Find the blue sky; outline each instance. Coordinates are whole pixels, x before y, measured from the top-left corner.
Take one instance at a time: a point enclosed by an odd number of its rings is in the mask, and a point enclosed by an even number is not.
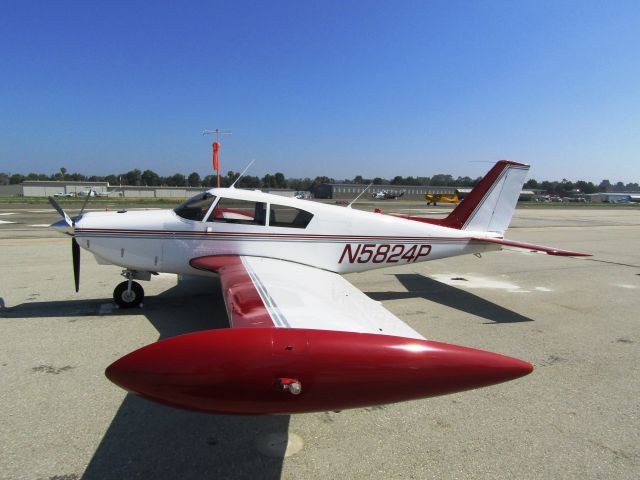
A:
[[[253,158],[252,175],[281,171],[290,177],[326,175],[336,178],[406,175],[429,176],[438,173],[479,176],[491,166],[483,163],[508,158],[532,164],[531,178],[640,182],[640,2],[542,1],[371,1],[87,2],[0,1],[0,171],[26,173],[31,171],[51,173],[63,166],[68,170],[98,175],[150,168],[161,174],[210,172],[210,137],[202,137],[201,130],[219,128],[234,131],[223,140],[222,170],[240,170]]]

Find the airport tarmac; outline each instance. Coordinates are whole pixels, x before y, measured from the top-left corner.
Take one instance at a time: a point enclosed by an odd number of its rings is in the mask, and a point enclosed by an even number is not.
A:
[[[490,350],[530,361],[537,368],[529,376],[493,387],[430,399],[347,411],[271,417],[240,417],[207,415],[175,410],[130,396],[104,378],[104,367],[124,354],[160,338],[227,325],[218,279],[178,280],[172,275],[161,275],[143,284],[147,295],[143,309],[118,311],[111,300],[112,290],[121,280],[119,267],[100,266],[83,250],[80,293],[74,293],[69,239],[43,226],[59,218],[48,206],[19,206],[0,204],[0,478],[53,480],[146,478],[167,479],[281,478],[416,479],[640,479],[640,209],[549,208],[517,210],[507,238],[595,254],[591,257],[569,258],[512,250],[487,254],[480,258],[469,256],[348,275],[350,281],[429,339]],[[446,209],[424,209],[417,202],[412,213],[446,213]]]

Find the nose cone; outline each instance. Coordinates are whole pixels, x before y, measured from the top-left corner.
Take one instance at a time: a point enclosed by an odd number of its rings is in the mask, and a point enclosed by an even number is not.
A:
[[[429,369],[432,374],[433,385],[434,389],[438,383],[442,389],[441,393],[450,393],[488,386],[516,379],[532,372],[534,367],[529,363],[519,359],[481,350],[435,342],[427,342],[432,344],[437,354],[437,359],[430,359],[431,363]],[[439,371],[439,376],[434,370]]]
[[[490,352],[435,342],[388,336],[329,331],[293,329],[238,328],[206,331],[170,338],[144,347],[121,358],[107,368],[106,375],[110,380],[128,391],[158,402],[182,408],[214,413],[255,414],[295,413],[344,409],[423,398],[493,385],[526,375],[533,370],[532,365],[524,361]],[[301,393],[294,395],[282,387],[282,378],[301,385]]]
[[[107,378],[125,390],[153,401],[185,409],[215,413],[239,413],[262,414],[267,413],[261,403],[274,393],[274,375],[271,369],[279,362],[272,358],[272,329],[249,328],[212,330],[173,337],[148,345],[126,355],[112,363],[105,371]]]
[[[74,230],[70,220],[68,222],[66,219],[62,219],[50,225],[50,229],[51,228],[55,229],[62,233],[73,233]]]

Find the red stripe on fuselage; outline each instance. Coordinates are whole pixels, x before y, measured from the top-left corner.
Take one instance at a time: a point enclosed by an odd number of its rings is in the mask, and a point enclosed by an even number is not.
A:
[[[82,229],[76,228],[75,232],[76,236],[89,235],[93,234],[100,235],[117,237],[119,235],[125,235],[129,234],[143,236],[147,235],[151,236],[156,235],[183,235],[187,236],[211,238],[216,237],[224,237],[278,239],[304,239],[312,241],[315,240],[342,240],[346,242],[369,241],[383,241],[389,243],[398,242],[427,241],[431,242],[438,241],[468,241],[470,237],[449,237],[439,236],[435,237],[423,236],[377,236],[355,235],[333,235],[311,234],[260,233],[256,232],[249,233],[239,232],[210,232],[187,230],[161,230],[139,229],[90,229],[86,228]],[[404,217],[399,215],[396,217],[424,221],[431,224],[439,220],[436,219],[428,219],[409,217]]]
[[[421,237],[366,235],[329,235],[311,234],[299,235],[287,233],[265,233],[223,232],[205,232],[189,230],[127,230],[106,228],[76,229],[75,233],[76,237],[87,236],[117,237],[124,236],[146,238],[150,236],[157,236],[161,238],[175,238],[181,236],[192,237],[196,240],[204,239],[208,240],[227,239],[224,237],[252,240],[306,240],[310,242],[337,241],[356,243],[367,241],[377,243],[383,242],[390,243],[402,243],[413,242],[417,243],[456,242],[468,242],[470,237],[431,237],[425,236]],[[406,217],[398,215],[399,218],[408,218],[412,220],[429,221],[434,219]]]
[[[192,259],[189,264],[194,268],[219,274],[224,297],[231,327],[276,327],[264,303],[240,257],[236,256],[206,256]]]

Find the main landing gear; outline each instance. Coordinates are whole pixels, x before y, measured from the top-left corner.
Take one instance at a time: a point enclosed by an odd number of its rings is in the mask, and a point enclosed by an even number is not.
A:
[[[127,280],[117,285],[114,290],[113,297],[117,305],[121,308],[131,308],[140,306],[144,298],[144,288],[137,282],[133,281],[133,279],[146,280],[150,280],[151,274],[150,272],[142,272],[126,269],[120,274],[127,279]]]

